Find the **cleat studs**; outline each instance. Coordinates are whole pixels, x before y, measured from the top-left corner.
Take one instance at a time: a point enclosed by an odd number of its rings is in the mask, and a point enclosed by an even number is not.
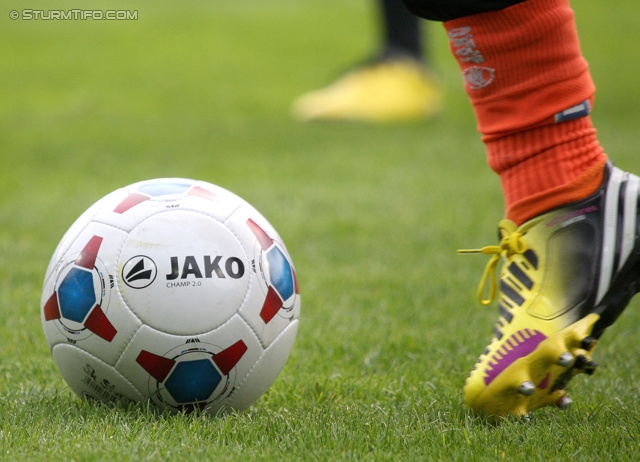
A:
[[[573,401],[566,395],[564,395],[556,404],[556,406],[562,410],[568,410],[571,405]]]
[[[570,367],[573,361],[573,356],[569,351],[565,352],[561,355],[560,356],[557,363],[558,365],[564,367]]]
[[[575,370],[576,369],[582,370],[587,364],[589,362],[587,358],[583,355],[578,355],[576,358],[574,366]]]
[[[535,390],[535,386],[533,382],[529,381],[526,381],[522,383],[518,389],[518,392],[526,396],[531,396]]]
[[[594,348],[597,343],[597,339],[593,338],[595,337],[588,336],[583,339],[581,343],[581,348],[585,350],[589,351],[593,348]]]
[[[584,372],[589,376],[593,375],[598,365],[596,362],[592,361],[588,361],[583,368]]]
[[[575,360],[574,368],[579,370],[589,375],[593,375],[598,365],[596,362],[590,360],[586,357],[582,355],[578,355]]]

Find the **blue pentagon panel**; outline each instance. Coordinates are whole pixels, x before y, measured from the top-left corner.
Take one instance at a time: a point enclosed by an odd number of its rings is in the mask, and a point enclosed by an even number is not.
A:
[[[192,183],[178,182],[162,182],[160,183],[153,183],[142,185],[137,189],[137,191],[148,195],[153,197],[157,196],[181,194],[185,193],[192,185]]]
[[[210,359],[199,359],[201,360],[183,361],[178,363],[173,371],[164,383],[165,387],[177,403],[205,402],[217,387],[220,382],[222,377]]]
[[[271,283],[283,300],[289,299],[294,293],[294,283],[292,270],[288,261],[281,250],[277,247],[273,246],[267,253],[266,255],[269,267],[269,272]]]
[[[64,318],[80,323],[84,320],[86,316],[96,303],[93,276],[92,272],[81,268],[73,267],[64,278],[58,289],[59,304],[61,313]]]

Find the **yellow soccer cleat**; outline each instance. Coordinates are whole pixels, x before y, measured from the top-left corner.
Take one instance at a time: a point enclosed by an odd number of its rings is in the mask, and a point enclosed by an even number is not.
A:
[[[320,120],[349,120],[382,123],[426,119],[432,117],[442,110],[442,93],[434,76],[429,73],[422,64],[414,59],[387,59],[362,67],[350,72],[327,87],[302,95],[293,103],[292,110],[295,117],[303,121]]]
[[[640,229],[638,219],[640,179],[608,164],[602,187],[587,199],[547,212],[517,227],[506,219],[499,224],[501,243],[474,251],[492,255],[483,276],[479,289],[479,297],[486,306],[499,290],[499,316],[491,342],[481,355],[466,381],[463,390],[465,404],[478,414],[498,418],[509,415],[522,416],[536,409],[550,405],[566,408],[572,403],[566,394],[566,387],[572,377],[580,373],[593,374],[597,365],[591,358],[598,340],[606,328],[614,322],[640,287]],[[499,282],[495,277],[495,267],[502,258],[503,264]],[[485,286],[489,286],[489,295],[485,297]]]

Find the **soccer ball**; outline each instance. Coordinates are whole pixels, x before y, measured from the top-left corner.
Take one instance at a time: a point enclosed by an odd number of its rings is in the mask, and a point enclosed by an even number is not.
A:
[[[71,389],[80,396],[123,405],[149,401],[157,408],[176,412],[197,410],[212,413],[246,409],[265,393],[283,369],[293,347],[299,323],[300,299],[295,269],[283,242],[269,222],[252,206],[233,193],[207,182],[171,178],[142,181],[112,192],[91,206],[68,230],[55,250],[45,275],[41,305],[41,321],[55,363]]]

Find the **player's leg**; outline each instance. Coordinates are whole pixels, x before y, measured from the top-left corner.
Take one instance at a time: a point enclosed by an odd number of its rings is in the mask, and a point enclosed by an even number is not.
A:
[[[640,287],[640,245],[637,209],[640,179],[612,166],[600,146],[589,116],[595,90],[587,65],[580,50],[573,13],[568,0],[484,1],[442,0],[432,1],[406,0],[414,10],[434,19],[444,19],[453,54],[462,69],[466,90],[472,102],[487,151],[489,164],[500,176],[505,198],[506,218],[500,224],[500,243],[478,250],[491,256],[478,293],[485,304],[497,295],[500,315],[493,336],[464,385],[465,403],[477,412],[495,416],[520,415],[546,405],[568,406],[565,387],[574,374],[595,371],[591,355],[604,329],[614,322]],[[492,276],[499,259],[504,261],[499,282]],[[499,10],[483,11],[499,4]]]
[[[440,111],[442,104],[442,95],[435,78],[427,66],[428,59],[424,54],[425,48],[422,27],[423,21],[408,11],[401,0],[376,0],[381,26],[381,45],[374,58],[355,68],[326,87],[303,95],[293,103],[293,113],[302,120],[319,120],[323,119],[383,122],[422,119],[432,117]]]
[[[421,20],[407,9],[401,0],[379,0],[379,13],[381,26],[381,48],[380,59],[395,59],[399,58],[412,59],[418,62],[422,62],[426,57],[425,53],[424,38],[422,33]]]

